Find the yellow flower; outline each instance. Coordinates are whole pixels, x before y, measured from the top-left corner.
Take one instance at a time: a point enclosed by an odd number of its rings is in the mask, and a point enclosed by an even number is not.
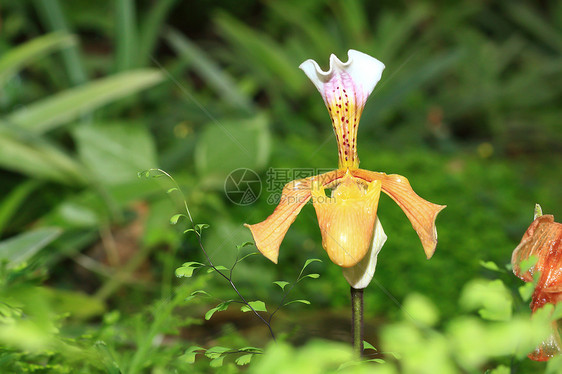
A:
[[[368,97],[382,76],[384,65],[374,58],[358,51],[349,50],[347,63],[343,63],[333,54],[330,58],[330,70],[323,72],[315,61],[307,60],[299,66],[319,90],[329,111],[338,146],[339,164],[338,169],[327,173],[290,182],[284,187],[279,204],[272,214],[263,222],[246,226],[250,228],[258,250],[271,261],[277,264],[280,245],[286,233],[304,205],[311,199],[316,212],[322,236],[322,244],[332,261],[344,269],[344,275],[354,288],[365,288],[373,276],[377,255],[387,238],[377,217],[377,208],[381,190],[393,199],[402,209],[411,222],[421,241],[423,248],[428,259],[434,254],[437,241],[435,222],[436,216],[445,206],[434,204],[419,197],[413,190],[405,177],[359,169],[359,160],[356,147],[357,129],[360,117]],[[331,190],[331,197],[326,196],[325,189]]]

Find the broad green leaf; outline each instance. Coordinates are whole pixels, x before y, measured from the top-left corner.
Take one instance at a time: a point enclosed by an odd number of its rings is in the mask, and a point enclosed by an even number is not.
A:
[[[204,353],[206,350],[204,348],[197,346],[190,346],[192,347],[188,348],[182,357],[186,362],[191,364],[195,362],[196,355],[199,354]]]
[[[18,173],[22,173],[34,178],[52,180],[61,183],[70,184],[81,184],[85,182],[86,178],[82,166],[68,155],[52,145],[46,140],[37,141],[32,138],[21,138],[7,131],[3,128],[4,124],[0,120],[0,166]]]
[[[6,118],[7,122],[40,134],[54,129],[102,106],[145,89],[158,83],[164,79],[160,71],[148,69],[125,72],[104,78],[73,88],[64,91],[29,105],[13,113]]]
[[[0,86],[2,86],[10,76],[14,74],[24,66],[34,61],[40,59],[47,54],[59,49],[66,48],[75,44],[77,40],[71,35],[60,33],[51,33],[31,40],[17,47],[10,49],[0,57]]]
[[[42,228],[31,231],[25,232],[15,237],[0,242],[0,260],[8,260],[8,267],[14,267],[29,260],[34,255],[57,238],[62,233],[62,229],[51,227],[46,228]]]
[[[179,267],[181,268],[177,268],[175,272],[176,277],[181,278],[187,278],[192,277],[193,273],[197,268],[195,267]]]
[[[253,354],[245,354],[235,359],[235,364],[241,366],[246,365],[250,363],[253,356]]]
[[[209,183],[222,187],[225,185],[225,177],[235,170],[243,168],[257,170],[265,166],[271,150],[270,143],[269,121],[265,115],[260,115],[249,119],[241,120],[233,120],[211,123],[206,126],[196,145],[195,154],[195,164],[197,171],[200,175],[208,178]],[[255,174],[250,174],[253,179]]]
[[[175,273],[176,277],[181,278],[190,277],[192,276],[194,271],[199,268],[203,266],[204,266],[204,264],[197,262],[186,262],[180,267],[176,269]]]
[[[306,260],[306,261],[301,270],[301,272],[305,270],[311,263],[318,262],[322,262],[322,260],[313,258]]]
[[[221,356],[216,358],[215,358],[210,361],[209,366],[215,368],[220,367],[224,364],[223,363],[225,356]]]
[[[86,320],[96,316],[102,315],[106,310],[105,302],[98,298],[79,291],[74,291],[61,289],[49,288],[43,287],[41,291],[53,307],[54,311],[61,315],[68,313],[73,319]]]
[[[533,255],[528,258],[521,261],[519,265],[520,269],[521,274],[525,273],[535,265],[538,261],[538,256],[534,255]]]
[[[406,318],[411,318],[421,325],[434,326],[439,320],[439,314],[438,310],[432,302],[424,295],[413,293],[408,296],[404,302],[403,309]]]
[[[528,282],[518,288],[518,291],[523,301],[527,301],[530,300],[535,288],[535,284],[532,282]],[[562,304],[558,304],[561,305],[562,305]]]
[[[364,347],[364,349],[369,349],[377,351],[377,349],[370,343],[366,341],[363,341]]]
[[[309,278],[316,279],[320,277],[320,275],[316,273],[313,273],[305,275],[300,279]]]
[[[183,218],[187,218],[188,217],[184,214],[176,214],[170,218],[170,223],[174,225],[178,223],[179,219],[183,217]]]
[[[262,301],[256,300],[258,301],[251,301],[247,303],[256,311],[260,312],[267,312],[266,306],[264,302]],[[248,305],[244,305],[240,308],[242,312],[247,312],[251,311],[251,309]]]
[[[284,281],[274,281],[273,283],[280,287],[284,292],[285,287],[291,283]]]
[[[215,307],[209,310],[205,315],[205,320],[209,320],[213,315],[215,313],[219,311],[222,311],[227,310],[228,306],[229,306],[230,302],[222,302]]]
[[[491,261],[486,261],[480,260],[480,265],[485,268],[489,270],[500,272],[504,273],[505,271],[503,269],[499,268],[497,264],[495,262]]]
[[[221,356],[226,352],[227,352],[231,351],[231,349],[226,347],[219,346],[215,346],[210,348],[205,352],[205,356],[206,356],[211,359],[217,358]]]
[[[115,185],[136,180],[138,171],[157,166],[157,159],[155,147],[152,136],[146,128],[138,123],[115,122],[117,123],[96,123],[74,128],[73,135],[76,142],[79,156],[83,162],[93,174],[93,179],[107,185]]]
[[[204,264],[200,262],[190,261],[191,262],[186,262],[182,264],[182,267],[197,267],[204,266]]]
[[[230,269],[224,266],[220,265],[216,265],[215,268],[210,267],[207,271],[209,273],[216,271],[230,271]]]
[[[470,282],[463,288],[460,299],[461,305],[469,310],[477,309],[482,318],[494,321],[506,321],[511,318],[512,310],[512,298],[510,292],[500,280],[490,281],[477,279]]]

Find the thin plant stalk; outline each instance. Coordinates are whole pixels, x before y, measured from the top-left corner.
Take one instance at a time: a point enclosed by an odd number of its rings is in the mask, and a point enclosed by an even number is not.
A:
[[[362,357],[364,350],[364,333],[363,312],[364,308],[363,297],[363,289],[358,289],[350,287],[351,298],[352,312],[352,324],[351,329],[352,335],[353,349],[357,357]]]

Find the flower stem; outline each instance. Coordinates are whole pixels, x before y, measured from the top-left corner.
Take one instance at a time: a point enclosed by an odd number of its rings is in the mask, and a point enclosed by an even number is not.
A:
[[[357,357],[361,357],[363,355],[364,347],[363,341],[364,341],[363,309],[363,289],[357,289],[350,287],[351,296],[352,312],[352,330],[351,328],[353,343],[353,348],[355,353]]]

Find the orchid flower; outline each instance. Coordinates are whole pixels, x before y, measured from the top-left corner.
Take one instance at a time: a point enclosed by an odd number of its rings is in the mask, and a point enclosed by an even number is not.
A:
[[[331,54],[329,71],[323,72],[315,61],[307,60],[299,66],[320,92],[328,109],[338,146],[339,166],[337,170],[307,178],[292,181],[284,186],[279,204],[271,215],[262,222],[247,226],[251,231],[257,248],[267,258],[277,264],[280,245],[290,226],[306,203],[311,199],[315,208],[322,237],[322,244],[332,262],[344,269],[344,275],[352,287],[359,289],[365,288],[373,277],[378,253],[387,238],[377,217],[377,208],[381,191],[387,194],[402,208],[418,235],[428,260],[433,255],[437,241],[435,222],[436,216],[445,206],[434,204],[419,197],[413,190],[405,177],[360,169],[356,143],[359,120],[367,99],[380,79],[385,66],[375,58],[354,50],[348,50],[348,62],[343,63],[335,55]],[[326,194],[325,189],[332,190],[330,198]]]
[[[542,210],[538,204],[535,209],[535,219],[526,231],[520,243],[513,252],[511,261],[513,266],[513,271],[515,275],[526,282],[533,282],[534,274],[539,274],[532,297],[530,306],[533,313],[546,304],[556,304],[562,300],[562,224],[555,222],[553,215],[542,215]],[[540,344],[528,357],[536,361],[546,361],[562,351],[562,340],[561,336],[562,322],[554,321],[551,335]],[[530,258],[532,256],[536,256],[537,260],[535,264],[525,271],[521,268],[521,262]]]

